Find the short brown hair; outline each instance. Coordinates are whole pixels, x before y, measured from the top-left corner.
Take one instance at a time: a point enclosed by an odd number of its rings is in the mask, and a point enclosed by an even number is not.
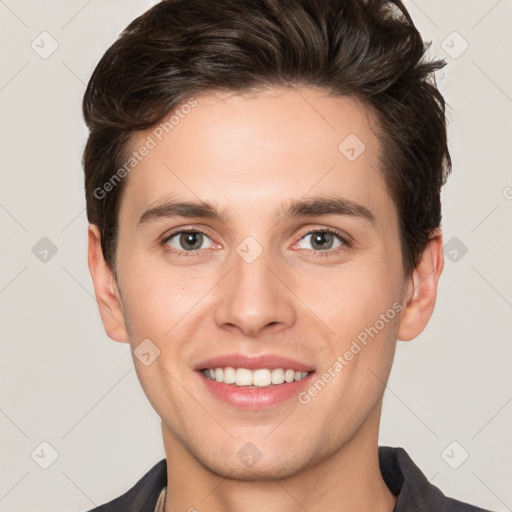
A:
[[[376,116],[383,152],[382,172],[398,213],[404,271],[407,275],[416,267],[431,232],[441,221],[440,192],[452,167],[446,134],[445,101],[436,86],[434,72],[446,65],[444,60],[428,61],[425,56],[430,43],[424,43],[409,14],[400,0],[164,0],[130,23],[100,60],[88,84],[83,101],[83,113],[90,133],[83,156],[88,221],[99,228],[104,259],[115,272],[119,203],[125,179],[100,198],[97,193],[123,164],[126,149],[132,136],[159,123],[170,111],[193,95],[220,90],[238,92],[266,87],[303,85],[322,88],[336,96],[353,96],[363,101]]]

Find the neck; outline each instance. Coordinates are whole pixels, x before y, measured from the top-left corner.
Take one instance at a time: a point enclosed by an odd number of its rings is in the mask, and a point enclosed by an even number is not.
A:
[[[286,478],[276,479],[271,476],[263,480],[243,480],[221,476],[211,471],[184,448],[183,444],[162,424],[167,462],[168,488],[165,512],[191,511],[214,512],[237,512],[241,510],[284,512],[326,512],[353,511],[392,512],[397,499],[387,487],[380,473],[378,455],[378,427],[380,419],[380,405],[364,423],[354,436],[339,449],[320,460],[304,465],[303,469]]]

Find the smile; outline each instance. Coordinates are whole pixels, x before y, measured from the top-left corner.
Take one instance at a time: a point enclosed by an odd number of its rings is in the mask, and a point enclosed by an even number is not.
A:
[[[301,372],[290,369],[268,369],[262,368],[254,370],[230,367],[222,368],[206,369],[194,372],[199,376],[209,395],[215,399],[237,409],[257,411],[277,406],[295,398],[298,402],[297,396],[311,383],[311,377],[316,371]]]
[[[274,368],[276,369],[268,369],[264,368],[253,370],[245,368],[238,368],[228,367],[222,368],[218,367],[201,370],[204,376],[217,382],[240,387],[266,387],[299,381],[306,377],[309,372],[290,369]]]

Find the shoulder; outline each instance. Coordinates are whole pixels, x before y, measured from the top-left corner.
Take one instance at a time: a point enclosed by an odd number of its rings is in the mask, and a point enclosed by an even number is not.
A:
[[[89,511],[90,512],[154,512],[161,489],[167,485],[167,472],[166,459],[163,459],[156,464],[143,476],[138,480],[136,484],[125,493],[109,502],[101,505]]]
[[[440,489],[429,482],[404,449],[400,448],[381,447],[379,449],[379,462],[382,475],[387,486],[397,497],[395,512],[407,512],[411,511],[420,512],[432,511],[441,512],[491,512],[489,511],[445,496]]]

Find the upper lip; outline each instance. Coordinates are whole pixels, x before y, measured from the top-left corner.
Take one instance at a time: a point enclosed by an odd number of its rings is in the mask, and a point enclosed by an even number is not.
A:
[[[252,355],[237,353],[233,353],[210,358],[199,363],[194,366],[195,370],[230,367],[237,368],[245,368],[253,370],[261,368],[270,369],[282,368],[283,369],[293,369],[297,371],[312,371],[315,369],[309,365],[301,363],[293,359],[274,354]]]

